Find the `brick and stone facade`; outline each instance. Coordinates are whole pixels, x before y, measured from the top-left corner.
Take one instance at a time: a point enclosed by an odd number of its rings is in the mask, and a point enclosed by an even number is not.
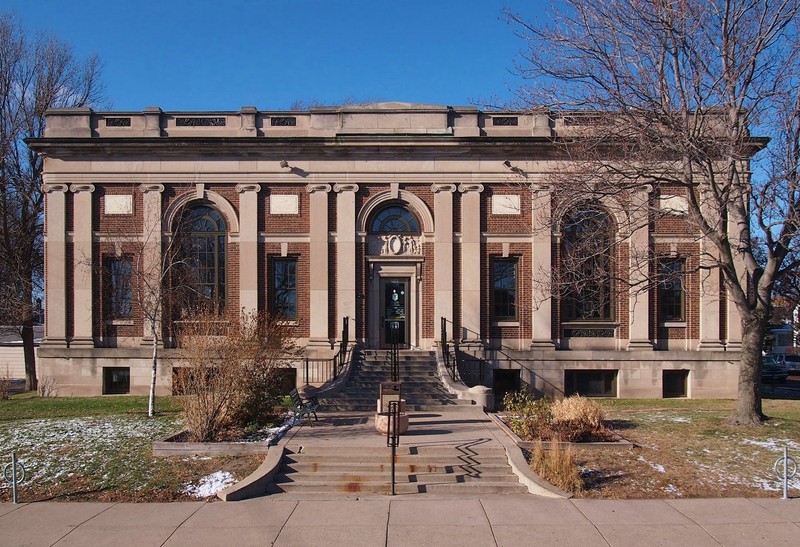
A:
[[[116,257],[127,257],[143,271],[170,246],[181,211],[201,204],[217,212],[224,223],[224,260],[217,275],[224,276],[224,317],[246,311],[272,310],[275,269],[288,259],[294,266],[295,334],[310,356],[327,356],[339,335],[343,316],[351,319],[351,337],[368,348],[382,346],[390,296],[402,293],[403,335],[408,346],[429,349],[438,344],[442,316],[463,353],[485,361],[484,383],[491,387],[501,377],[546,395],[560,395],[578,385],[610,384],[607,394],[623,397],[661,397],[676,380],[688,397],[735,397],[740,330],[736,309],[726,300],[718,277],[699,268],[706,246],[681,215],[681,190],[646,186],[628,193],[609,216],[614,227],[611,261],[619,276],[644,290],[614,281],[610,314],[600,320],[569,320],[553,292],[543,288],[562,258],[561,223],[566,207],[559,201],[553,138],[568,136],[571,128],[555,115],[483,111],[469,107],[386,103],[296,112],[267,112],[245,107],[238,112],[96,112],[86,109],[50,110],[45,137],[29,144],[44,157],[45,226],[46,332],[38,354],[41,375],[53,377],[63,394],[103,394],[105,369],[129,370],[129,393],[145,393],[149,384],[150,338],[136,297],[124,318],[115,317],[109,302],[110,283],[104,264]],[[684,268],[680,321],[660,318],[657,284],[647,281],[661,257],[680,257]],[[375,232],[376,218],[394,206],[408,212],[417,224],[416,230]],[[508,289],[493,268],[513,270],[510,312],[495,318],[494,288]],[[649,219],[647,211],[667,202],[676,212]],[[161,367],[158,389],[171,391],[171,370]],[[163,325],[168,346],[170,328]]]

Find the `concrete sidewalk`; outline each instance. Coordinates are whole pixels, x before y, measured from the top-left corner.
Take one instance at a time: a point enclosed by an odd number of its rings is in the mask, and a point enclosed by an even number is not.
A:
[[[151,504],[58,503],[0,504],[0,546],[177,546],[256,545],[333,547],[338,546],[505,546],[518,547],[538,545],[580,546],[707,545],[797,545],[800,540],[800,500],[760,499],[614,500],[552,500],[523,495],[447,498],[413,495],[392,497],[378,496],[356,499],[336,498],[283,500],[264,498],[232,503],[206,502]]]

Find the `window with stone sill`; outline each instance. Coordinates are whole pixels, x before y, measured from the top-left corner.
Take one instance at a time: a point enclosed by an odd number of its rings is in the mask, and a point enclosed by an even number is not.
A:
[[[295,322],[297,318],[297,257],[273,257],[270,262],[270,313],[289,323]]]
[[[679,325],[685,321],[685,260],[681,258],[664,258],[658,261],[658,283],[657,287],[658,315],[659,322],[668,326],[671,322]]]
[[[517,258],[502,258],[492,257],[491,262],[491,318],[494,323],[514,322],[518,320],[517,307],[517,285],[518,279],[517,264]]]
[[[614,320],[612,275],[613,267],[613,235],[611,219],[603,209],[595,204],[586,203],[572,209],[565,215],[562,225],[559,272],[559,291],[562,296],[562,316],[564,321],[610,321]]]
[[[120,256],[105,256],[106,288],[106,300],[108,307],[108,317],[114,324],[123,324],[132,323],[132,307],[133,297],[132,286],[133,264],[131,255],[124,255]]]
[[[201,309],[219,314],[224,311],[226,300],[226,246],[227,229],[225,221],[218,211],[207,205],[202,204],[188,207],[180,217],[175,232],[180,260],[176,269],[176,286],[182,287],[181,304],[185,311]]]

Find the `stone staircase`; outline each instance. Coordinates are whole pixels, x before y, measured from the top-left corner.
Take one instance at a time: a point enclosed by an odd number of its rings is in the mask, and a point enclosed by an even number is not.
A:
[[[396,494],[432,493],[437,494],[525,494],[527,490],[512,472],[503,447],[490,443],[483,445],[472,441],[452,446],[398,446],[395,464]],[[382,447],[335,447],[318,445],[304,448],[302,453],[290,451],[284,455],[282,466],[273,483],[268,486],[268,493],[307,494],[390,494],[391,462],[389,449]]]
[[[399,372],[402,385],[402,396],[406,401],[407,412],[426,411],[457,410],[461,408],[469,408],[475,403],[465,400],[460,400],[446,390],[438,375],[435,354],[429,351],[401,350],[399,354]],[[388,350],[365,350],[356,361],[348,384],[334,396],[320,400],[320,411],[347,411],[370,412],[376,411],[381,382],[391,380]]]

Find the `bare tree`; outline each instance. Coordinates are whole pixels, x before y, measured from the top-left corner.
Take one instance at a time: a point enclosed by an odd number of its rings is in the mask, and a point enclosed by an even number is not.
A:
[[[701,261],[706,274],[721,275],[726,292],[741,316],[742,340],[737,406],[730,422],[738,424],[757,424],[763,419],[760,392],[761,347],[772,309],[774,284],[797,269],[800,263],[793,252],[800,244],[800,72],[798,32],[799,0],[565,0],[548,23],[529,22],[522,15],[506,12],[528,44],[518,68],[531,83],[520,90],[520,98],[528,107],[560,111],[564,125],[572,125],[573,137],[560,140],[566,161],[562,164],[569,176],[558,181],[572,195],[615,194],[626,207],[634,207],[624,196],[645,184],[678,190],[688,201],[687,217],[692,232],[710,244]],[[753,138],[751,130],[769,138]],[[652,218],[651,211],[639,217]]]
[[[3,324],[19,326],[25,357],[26,389],[35,391],[37,382],[33,339],[34,295],[42,291],[43,267],[43,234],[42,158],[25,147],[24,138],[43,136],[46,109],[89,106],[98,102],[102,90],[99,82],[100,64],[95,56],[81,62],[76,58],[69,45],[52,36],[41,36],[31,41],[13,15],[0,13],[0,180],[0,270],[3,282],[0,298],[0,316]]]
[[[170,358],[178,373],[179,392],[186,397],[184,404],[185,424],[190,434],[190,440],[201,442],[218,440],[228,429],[239,429],[249,425],[261,427],[271,415],[275,403],[280,397],[277,390],[276,376],[279,368],[288,366],[297,353],[290,326],[278,318],[262,314],[242,314],[227,321],[219,321],[219,316],[212,310],[201,308],[188,314],[178,334],[178,343]]]

